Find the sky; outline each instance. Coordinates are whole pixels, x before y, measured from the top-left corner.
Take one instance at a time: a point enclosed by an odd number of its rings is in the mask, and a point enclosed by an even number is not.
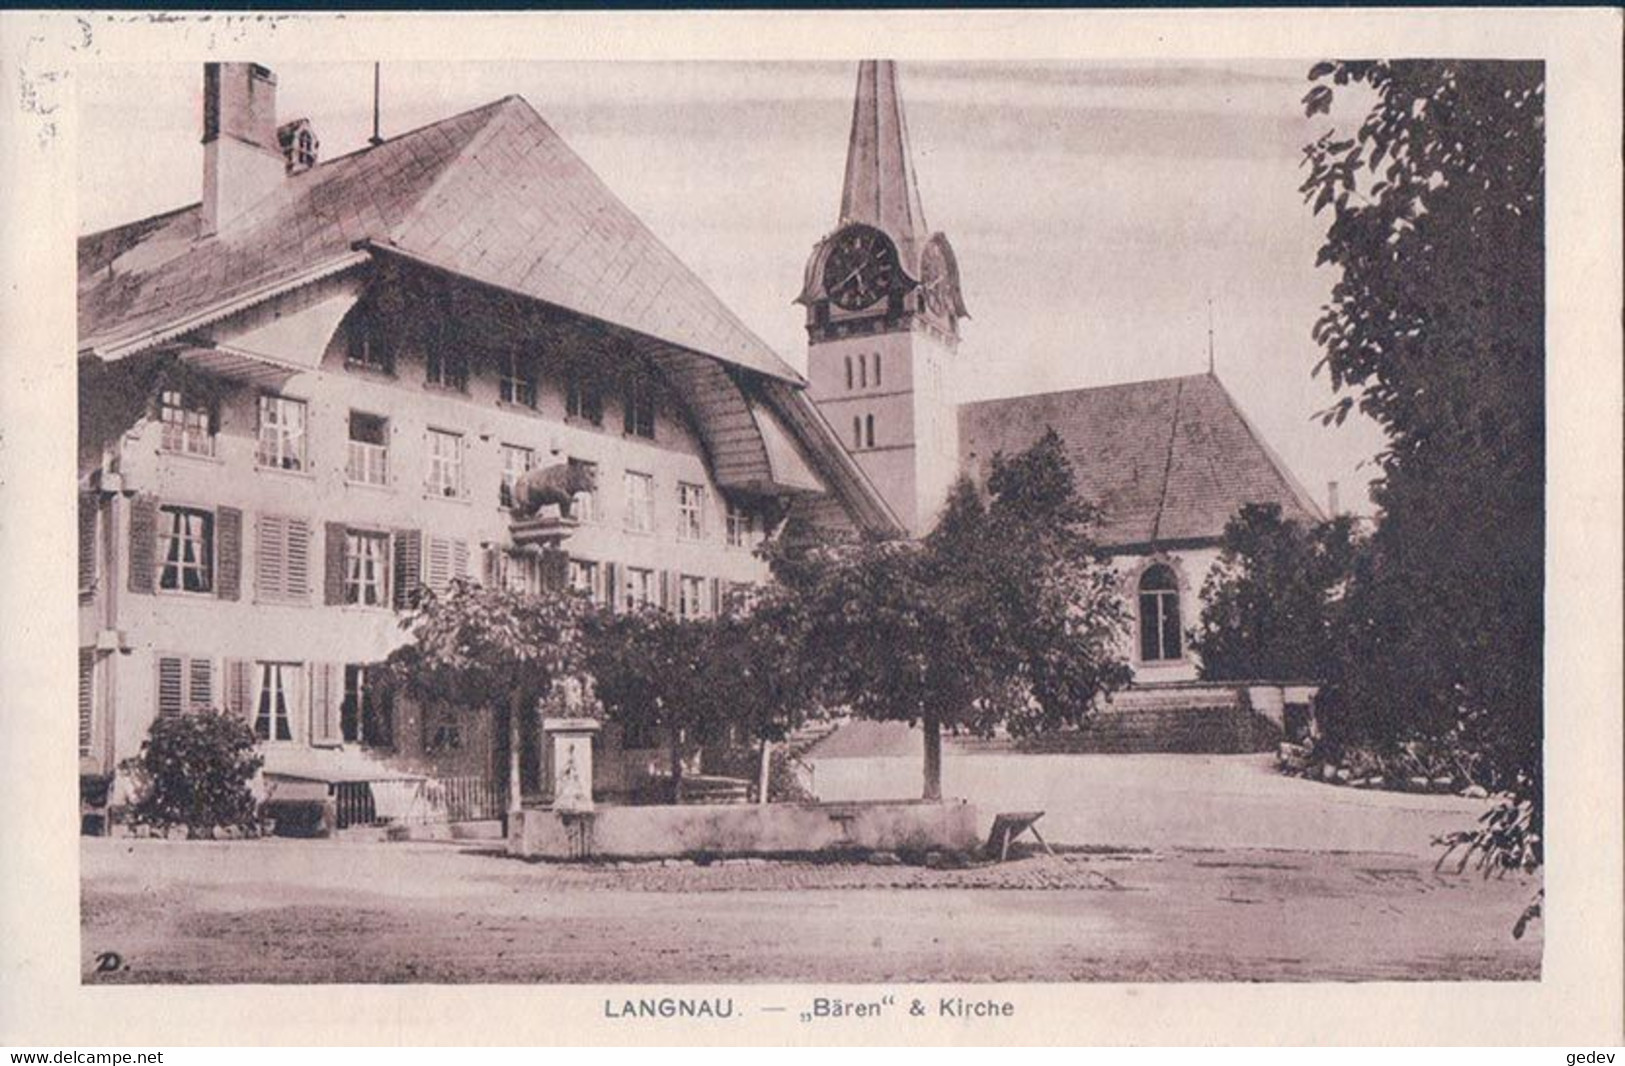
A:
[[[1336,277],[1313,263],[1329,219],[1312,215],[1299,194],[1301,150],[1331,123],[1302,117],[1308,60],[1243,64],[904,63],[899,75],[925,216],[955,246],[969,315],[951,383],[960,400],[972,400],[1201,372],[1208,366],[1209,300],[1216,373],[1264,438],[1323,508],[1329,480],[1340,482],[1343,508],[1368,514],[1367,488],[1383,434],[1358,415],[1341,427],[1323,427],[1315,416],[1334,400],[1309,331]],[[624,202],[792,366],[805,368],[804,312],[794,303],[812,247],[836,225],[856,70],[853,63],[444,63],[387,63],[382,72],[382,130],[389,137],[512,93],[523,96]],[[103,65],[80,69],[79,228],[83,234],[197,201],[202,176],[200,65]],[[278,119],[310,118],[328,159],[362,147],[371,131],[372,64],[279,65]],[[1358,120],[1347,101],[1330,118],[1347,126]]]

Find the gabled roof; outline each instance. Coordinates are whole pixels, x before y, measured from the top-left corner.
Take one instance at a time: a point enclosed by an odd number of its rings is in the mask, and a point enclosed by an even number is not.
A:
[[[197,239],[200,210],[196,205],[83,238],[79,242],[79,327],[81,348],[113,347],[230,301],[294,281],[320,264],[341,261],[364,243],[398,250],[449,270],[754,372],[796,383],[801,379],[633,214],[522,98],[511,96],[288,177],[278,190],[211,238]]]
[[[1020,453],[1052,426],[1064,440],[1081,495],[1101,507],[1105,515],[1095,538],[1105,548],[1141,548],[1162,544],[1216,541],[1235,512],[1246,503],[1277,503],[1285,517],[1318,522],[1324,516],[1250,424],[1215,376],[1205,374],[962,404],[959,411],[962,467],[984,480],[996,453]]]

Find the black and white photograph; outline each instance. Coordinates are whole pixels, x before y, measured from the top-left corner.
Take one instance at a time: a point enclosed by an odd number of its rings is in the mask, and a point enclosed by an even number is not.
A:
[[[78,803],[50,832],[78,865],[70,911],[81,990],[144,986],[615,986],[590,1001],[595,1019],[905,1019],[910,986],[953,986],[921,1001],[936,1022],[1015,1013],[1001,985],[1550,986],[1551,930],[1586,919],[1547,880],[1548,827],[1584,808],[1552,802],[1552,736],[1617,743],[1619,706],[1552,698],[1578,653],[1552,626],[1617,627],[1617,550],[1590,583],[1553,585],[1554,437],[1578,420],[1552,404],[1558,309],[1548,187],[1557,67],[1542,53],[1326,47],[1107,55],[929,54],[905,33],[810,57],[471,55],[349,47],[302,55],[261,26],[234,36],[219,25],[204,49],[86,61],[71,71],[73,294],[62,435],[75,428],[76,586],[40,609],[77,615],[76,714],[61,676],[49,739],[78,775],[33,779]],[[1617,417],[1618,349],[1596,383]],[[37,112],[16,143],[66,137]],[[795,985],[865,986],[842,999],[798,995]]]

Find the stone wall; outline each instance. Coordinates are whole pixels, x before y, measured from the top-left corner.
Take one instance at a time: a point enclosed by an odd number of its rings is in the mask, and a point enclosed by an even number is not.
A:
[[[979,844],[977,809],[961,800],[941,803],[891,802],[836,804],[807,804],[602,807],[588,816],[566,815],[547,809],[528,809],[511,821],[508,853],[527,858],[660,858],[701,855],[725,856],[798,854],[851,851],[919,852],[972,850]]]

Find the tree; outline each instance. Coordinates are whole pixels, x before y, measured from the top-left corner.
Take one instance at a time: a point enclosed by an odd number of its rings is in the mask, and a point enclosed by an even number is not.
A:
[[[1468,845],[1485,849],[1497,865],[1529,868],[1540,863],[1544,562],[1544,69],[1540,63],[1459,61],[1323,62],[1311,69],[1306,113],[1329,113],[1337,87],[1356,86],[1375,99],[1353,136],[1331,129],[1306,149],[1305,199],[1332,218],[1318,259],[1341,273],[1313,332],[1339,398],[1325,418],[1339,422],[1357,403],[1389,436],[1373,498],[1382,510],[1368,560],[1350,588],[1347,678],[1333,699],[1345,713],[1383,728],[1399,725],[1376,707],[1402,707],[1412,721],[1451,731],[1494,769],[1511,802],[1529,810],[1511,836],[1487,826]]]
[[[508,735],[507,777],[510,814],[519,811],[522,801],[524,727],[527,719],[558,679],[578,671],[581,661],[581,624],[590,607],[579,593],[554,589],[527,595],[501,587],[481,586],[457,579],[443,596],[423,589],[414,608],[400,622],[413,639],[392,653],[385,663],[390,681],[418,699],[441,700],[464,709],[492,708]]]
[[[729,711],[722,648],[717,641],[717,622],[697,619],[681,620],[668,612],[646,608],[617,615],[599,614],[592,620],[587,635],[585,666],[594,679],[595,692],[611,718],[628,730],[665,736],[671,767],[671,802],[683,803],[685,743],[722,721]]]
[[[135,797],[130,812],[135,823],[152,826],[167,834],[174,827],[185,827],[188,838],[212,837],[219,828],[254,829],[258,806],[248,785],[263,763],[263,757],[254,754],[256,739],[250,726],[239,717],[215,710],[200,710],[154,719],[138,754],[121,765],[133,777]]]
[[[810,533],[789,538],[770,555],[776,579],[797,601],[806,621],[805,657],[826,697],[866,718],[920,723],[924,737],[923,798],[941,799],[941,733],[945,727],[988,735],[1001,724],[1017,735],[1081,722],[1101,694],[1127,682],[1129,673],[1118,652],[1125,623],[1113,575],[1099,558],[1088,532],[1096,514],[1076,496],[1072,472],[1059,437],[1051,430],[1029,450],[1013,458],[995,457],[986,498],[966,479],[955,485],[934,531],[920,542],[820,538]]]
[[[1226,525],[1218,561],[1200,591],[1203,607],[1200,622],[1192,637],[1192,647],[1200,657],[1203,680],[1298,679],[1328,680],[1334,661],[1336,613],[1352,571],[1356,548],[1351,520],[1344,516],[1314,526],[1283,518],[1278,504],[1246,504]]]

